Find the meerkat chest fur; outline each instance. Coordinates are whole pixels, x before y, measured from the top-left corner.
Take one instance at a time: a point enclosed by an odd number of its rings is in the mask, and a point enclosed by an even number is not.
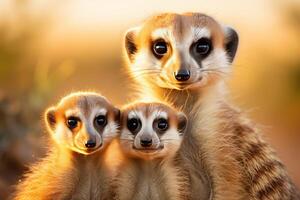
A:
[[[148,199],[154,200],[181,199],[179,193],[180,189],[178,185],[171,184],[180,181],[180,175],[174,166],[174,162],[170,160],[166,161],[157,160],[149,161],[144,161],[133,159],[127,161],[126,166],[118,176],[118,183],[120,186],[117,192],[120,200],[131,200]]]
[[[75,180],[73,181],[74,187],[70,199],[108,199],[108,193],[110,185],[110,180],[112,176],[110,169],[106,166],[104,162],[99,159],[99,155],[95,154],[97,155],[92,155],[87,157],[83,155],[77,155],[78,157],[74,159],[74,171],[73,175]]]
[[[183,139],[183,143],[178,155],[179,164],[190,174],[191,190],[191,199],[197,199],[200,197],[204,199],[212,198],[215,199],[223,198],[224,196],[230,196],[230,199],[242,199],[246,197],[246,192],[243,183],[242,169],[238,160],[240,156],[240,150],[236,148],[234,140],[235,136],[231,129],[224,131],[223,126],[228,126],[234,129],[230,121],[228,124],[229,118],[223,117],[222,113],[229,111],[221,108],[224,103],[223,82],[217,86],[208,88],[199,94],[185,91],[175,91],[170,95],[168,90],[163,90],[164,94],[160,96],[160,100],[168,102],[187,114],[190,123],[187,129],[187,133]],[[231,185],[229,190],[227,185]],[[169,97],[165,98],[167,93]],[[239,120],[234,123],[238,124]]]

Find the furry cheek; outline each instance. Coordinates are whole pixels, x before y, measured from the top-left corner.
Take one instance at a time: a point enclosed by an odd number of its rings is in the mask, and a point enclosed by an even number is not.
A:
[[[117,123],[113,122],[109,122],[106,126],[103,131],[102,136],[103,143],[111,141],[113,139],[118,136],[119,133],[118,130],[119,125]]]
[[[207,58],[202,61],[203,69],[216,69],[223,72],[227,72],[229,70],[230,66],[226,52],[222,49],[215,49]]]
[[[71,145],[73,142],[73,133],[63,124],[58,124],[56,128],[55,133],[53,135],[54,140],[59,144],[67,144]]]
[[[174,128],[170,129],[162,135],[161,140],[164,141],[164,140],[171,141],[179,141],[183,138],[177,133],[179,132],[175,129]]]
[[[132,66],[131,64],[131,69],[133,73],[133,74],[137,75],[144,70],[148,70],[151,69],[156,70],[161,68],[160,66],[160,62],[155,58],[151,56],[151,52],[149,52],[145,50],[141,49],[141,51],[137,54],[135,58],[135,61]]]

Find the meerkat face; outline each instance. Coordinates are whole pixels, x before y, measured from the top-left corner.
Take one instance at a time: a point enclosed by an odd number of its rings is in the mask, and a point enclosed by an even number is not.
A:
[[[146,20],[144,24],[139,27],[128,30],[125,37],[125,47],[129,64],[130,71],[133,77],[144,83],[151,85],[156,85],[163,88],[175,89],[179,90],[188,89],[195,89],[212,84],[218,80],[220,76],[228,72],[229,66],[233,60],[238,46],[238,34],[231,28],[221,26],[211,17],[198,13],[175,14],[171,13],[165,13]]]
[[[155,103],[137,103],[123,110],[121,117],[121,128],[120,141],[122,149],[127,155],[144,159],[152,159],[172,155],[179,149],[182,139],[182,135],[187,124],[186,116],[182,113],[178,112],[163,104]]]
[[[111,105],[105,98],[98,94],[94,93],[74,93],[65,97],[59,102],[57,106],[48,109],[45,114],[45,120],[53,139],[60,145],[82,154],[90,154],[102,149],[116,136],[118,132],[119,110]]]

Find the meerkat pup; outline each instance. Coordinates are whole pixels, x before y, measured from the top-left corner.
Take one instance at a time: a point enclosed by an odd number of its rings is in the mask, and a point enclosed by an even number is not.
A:
[[[272,199],[276,200],[293,199],[298,199],[297,190],[288,176],[285,168],[272,149],[261,137],[260,131],[237,109],[231,106],[226,98],[226,87],[223,80],[230,71],[230,66],[235,56],[238,45],[238,34],[234,29],[221,25],[211,17],[200,13],[187,13],[183,14],[169,13],[164,13],[147,19],[142,25],[127,31],[124,44],[126,55],[127,69],[135,81],[141,95],[150,97],[155,100],[164,101],[187,114],[189,125],[179,152],[178,159],[182,161],[178,167],[186,170],[190,176],[192,199]]]
[[[181,144],[182,139],[187,123],[187,118],[183,113],[179,112],[168,106],[160,103],[134,103],[122,109],[121,116],[121,122],[120,145],[125,157],[125,159],[119,170],[119,174],[116,176],[115,199],[122,200],[135,200],[148,199],[154,200],[189,199],[184,192],[185,188],[185,178],[181,171],[175,167],[175,162],[174,158]]]
[[[18,200],[47,200],[78,199],[82,200],[87,199],[109,199],[110,170],[104,160],[104,154],[110,141],[118,134],[119,110],[113,106],[107,99],[97,93],[83,92],[77,93],[73,93],[63,98],[56,106],[48,108],[45,114],[45,120],[48,131],[51,136],[51,142],[49,151],[46,157],[36,164],[31,167],[30,171],[17,187],[16,193],[13,199]]]

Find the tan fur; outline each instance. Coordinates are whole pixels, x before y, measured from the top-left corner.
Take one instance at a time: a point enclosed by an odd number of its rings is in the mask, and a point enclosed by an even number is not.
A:
[[[225,69],[229,68],[228,60],[224,59],[217,62],[218,55],[222,55],[225,51],[226,36],[221,26],[212,18],[198,13],[179,14],[167,13],[149,18],[145,23],[133,31],[128,31],[126,40],[130,39],[132,43],[136,43],[136,49],[133,54],[127,57],[127,64],[130,75],[136,80],[142,98],[148,95],[152,99],[167,102],[187,114],[190,123],[177,158],[180,162],[176,166],[186,171],[189,175],[192,199],[251,199],[255,200],[262,199],[280,200],[285,199],[299,199],[298,191],[290,180],[285,169],[271,148],[261,137],[261,132],[239,111],[226,103],[226,88],[223,82]],[[199,84],[192,88],[179,88],[172,78],[174,69],[181,64],[183,56],[179,57],[175,52],[179,52],[188,58],[189,50],[184,50],[181,45],[189,31],[191,26],[205,27],[211,31],[213,47],[219,47],[221,51],[215,52],[215,57],[208,58],[212,64],[206,67],[219,69],[203,73],[204,79],[195,81],[187,81],[190,85]],[[152,49],[149,45],[151,38],[151,32],[162,27],[168,28],[172,49],[158,62],[147,49]],[[168,79],[160,79],[163,73],[167,73]],[[141,73],[137,70],[139,66],[146,69]],[[173,60],[172,67],[167,63]],[[189,69],[197,67],[188,65]],[[170,56],[178,57],[177,61]],[[144,57],[140,59],[142,53]]]
[[[64,152],[64,149],[51,150],[45,158],[30,168],[30,172],[25,176],[17,187],[17,191],[13,199],[20,200],[33,200],[80,199],[84,200],[97,199],[110,199],[108,191],[110,190],[109,186],[112,175],[108,166],[107,167],[99,157],[103,156],[103,152],[98,152],[89,156],[82,155],[72,152]]]
[[[124,150],[125,159],[119,170],[115,183],[115,199],[120,200],[138,200],[142,199],[153,200],[186,200],[190,199],[187,192],[189,187],[187,177],[182,170],[176,167],[176,163],[175,156],[181,142],[175,140],[173,144],[166,144],[160,156],[154,156],[150,159],[147,155],[141,156],[137,156],[126,148],[132,148],[132,143],[127,141],[122,141],[122,132],[126,127],[128,112],[133,110],[137,112],[141,111],[146,119],[148,117],[156,110],[168,112],[169,124],[169,129],[173,128],[177,129],[178,120],[177,119],[177,112],[165,105],[157,103],[137,103],[124,108],[122,112],[121,133],[120,143]],[[177,132],[172,134],[178,134]]]
[[[25,176],[17,186],[13,199],[18,200],[47,200],[78,199],[84,200],[99,199],[110,199],[110,187],[113,174],[108,163],[104,162],[108,152],[106,150],[111,140],[110,136],[102,137],[104,143],[100,149],[91,154],[86,155],[79,153],[74,149],[79,147],[68,146],[66,141],[57,141],[57,137],[54,136],[59,129],[51,127],[47,118],[47,111],[46,114],[46,122],[48,126],[48,130],[52,136],[48,153],[42,160],[30,167],[30,171]],[[86,125],[84,120],[89,118],[95,108],[107,108],[107,124],[116,122],[115,108],[105,99],[101,96],[95,93],[75,93],[63,98],[55,108],[56,128],[61,123],[66,126],[65,117],[67,110],[77,108],[86,118],[82,120],[82,127]],[[111,129],[111,136],[115,135],[117,130]],[[76,137],[74,132],[72,137]]]
[[[185,175],[181,170],[176,168],[174,164],[174,160],[164,160],[158,159],[151,161],[143,161],[135,159],[129,159],[124,161],[123,165],[117,179],[116,183],[116,194],[115,199],[124,200],[133,200],[148,199],[154,200],[185,199],[189,199],[188,193],[186,193],[188,187],[185,179]]]

